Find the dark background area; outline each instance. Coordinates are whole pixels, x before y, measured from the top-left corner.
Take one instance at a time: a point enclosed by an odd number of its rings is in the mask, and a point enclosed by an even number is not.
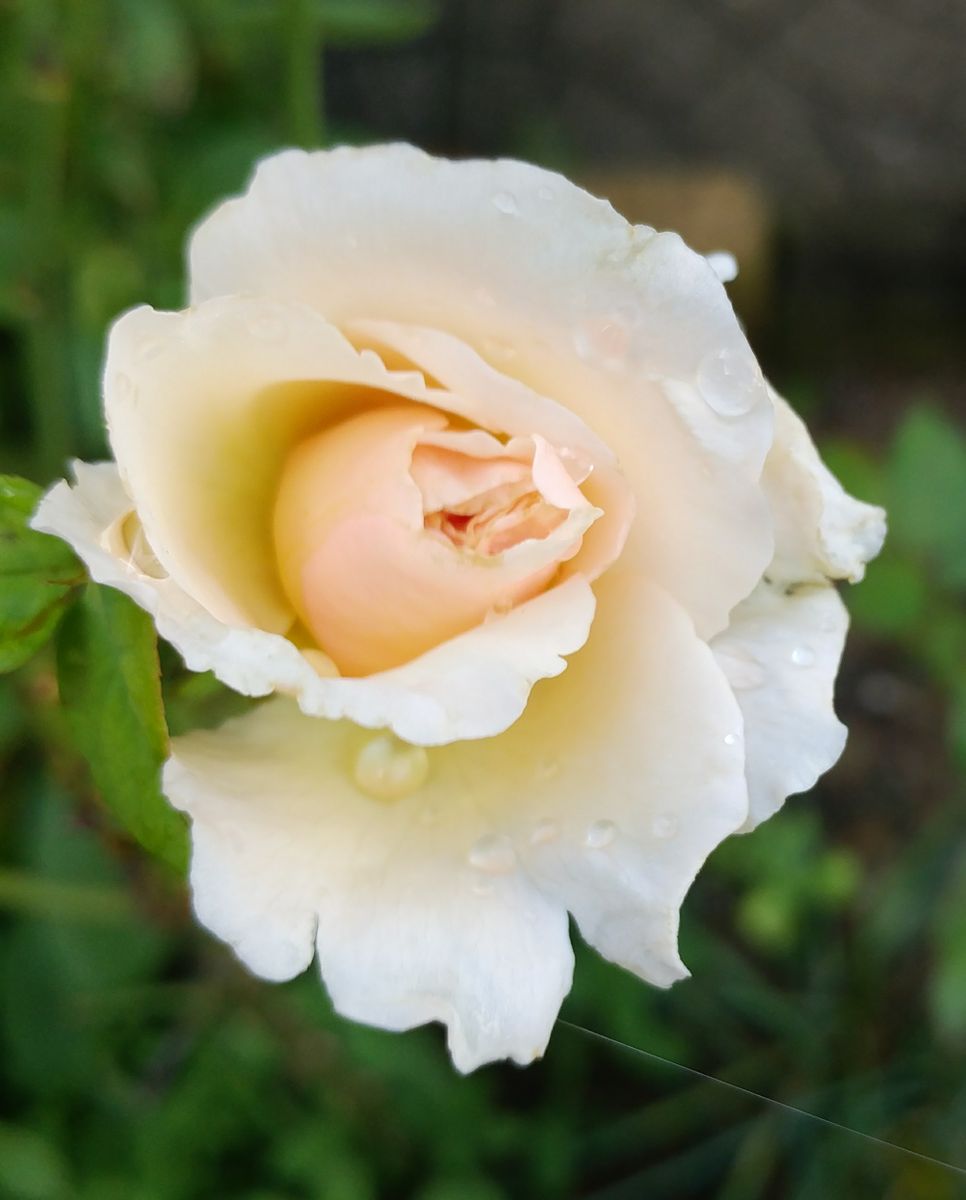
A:
[[[966,252],[966,7],[952,0],[731,0],[455,0],[435,6],[372,0],[0,0],[0,467],[44,483],[61,473],[66,456],[104,454],[97,378],[106,324],[127,304],[181,305],[183,237],[209,205],[242,186],[255,158],[282,145],[406,138],[438,153],[518,155],[561,170],[609,196],[632,219],[679,230],[701,251],[734,250],[742,270],[731,291],[768,374],[810,422],[831,465],[858,495],[890,507],[891,541],[863,584],[846,595],[854,625],[836,695],[851,741],[836,770],[750,837],[733,839],[715,854],[685,905],[681,944],[694,978],[662,994],[581,949],[567,1021],[935,1157],[966,1166],[966,435],[962,301]],[[436,1028],[388,1036],[333,1017],[314,973],[281,988],[253,980],[191,922],[183,885],[128,842],[103,807],[63,726],[50,653],[0,680],[0,1196],[24,1200],[375,1200],[499,1200],[510,1197],[944,1200],[966,1194],[964,1177],[781,1111],[561,1024],[542,1064],[455,1076]],[[221,691],[162,654],[171,731],[217,718]]]

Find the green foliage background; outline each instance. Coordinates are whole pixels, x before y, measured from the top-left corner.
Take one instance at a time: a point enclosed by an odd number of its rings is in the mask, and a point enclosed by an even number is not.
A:
[[[22,527],[38,493],[13,477],[0,487],[0,805],[0,1196],[20,1200],[313,1200],[690,1197],[880,1197],[942,1200],[963,1194],[963,1178],[847,1134],[831,1131],[574,1029],[580,1026],[966,1167],[966,844],[961,833],[966,764],[966,441],[942,372],[908,368],[884,328],[823,354],[820,368],[801,370],[818,338],[806,303],[781,315],[798,337],[772,333],[770,372],[821,431],[830,464],[857,493],[891,509],[889,548],[847,599],[855,621],[838,696],[852,735],[844,761],[813,795],[791,801],[780,818],[717,852],[685,907],[682,948],[695,978],[660,994],[580,949],[576,986],[544,1062],[525,1071],[495,1066],[464,1080],[452,1072],[436,1029],[389,1036],[335,1018],[313,973],[283,987],[252,980],[190,921],[183,883],[185,828],[156,791],[166,732],[218,721],[237,703],[206,676],[188,676],[139,611],[118,594],[89,586],[69,552]],[[105,453],[97,384],[105,324],[132,303],[181,304],[184,231],[217,199],[241,186],[255,158],[279,145],[381,135],[323,119],[322,49],[394,45],[430,30],[436,13],[426,4],[371,0],[24,0],[0,4],[0,468],[46,484],[70,456]],[[561,139],[552,128],[526,145],[530,156],[559,157]],[[847,381],[881,386],[883,403],[871,405]],[[46,583],[40,591],[16,583],[41,565]],[[164,696],[147,681],[159,650]],[[60,622],[59,649],[45,643]]]

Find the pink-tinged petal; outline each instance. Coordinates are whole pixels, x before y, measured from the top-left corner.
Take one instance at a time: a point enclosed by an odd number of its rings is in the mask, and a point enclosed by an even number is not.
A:
[[[779,585],[763,583],[733,612],[730,627],[712,642],[715,657],[732,686],[744,719],[750,810],[746,830],[775,814],[789,795],[806,791],[838,760],[846,742],[846,729],[836,717],[833,705],[833,691],[848,624],[848,612],[835,589],[826,585],[800,586],[789,592]]]
[[[122,316],[111,330],[104,379],[104,398],[111,443],[123,479],[159,561],[180,586],[222,622],[280,633],[290,628],[294,613],[279,581],[272,544],[271,512],[282,464],[294,444],[324,424],[340,419],[361,406],[427,398],[427,390],[418,372],[389,373],[376,355],[361,355],[325,320],[306,306],[246,297],[229,297],[180,313],[163,313],[141,307]]]
[[[66,539],[86,564],[94,580],[126,592],[153,616],[159,633],[179,651],[191,671],[212,670],[224,684],[248,696],[264,696],[276,691],[294,695],[303,711],[315,717],[346,718],[366,728],[387,727],[414,744],[439,745],[456,740],[493,737],[519,719],[535,681],[561,674],[567,665],[566,658],[585,643],[595,611],[594,593],[580,575],[395,669],[362,679],[333,678],[331,661],[317,650],[302,651],[286,637],[261,630],[228,625],[211,614],[159,567],[147,542],[137,551],[118,537],[118,527],[130,519],[133,506],[114,463],[91,465],[77,461],[74,465],[75,483],[59,482],[45,495],[31,523],[34,528]]]
[[[383,406],[360,413],[301,441],[285,461],[275,503],[275,541],[283,586],[303,624],[344,675],[362,676],[397,667],[479,624],[488,614],[525,602],[548,585],[562,561],[576,554],[583,532],[599,515],[557,462],[553,496],[575,507],[550,510],[537,496],[529,462],[508,464],[523,471],[523,479],[493,487],[492,473],[502,460],[483,458],[483,474],[472,457],[428,447],[432,455],[449,454],[449,483],[463,476],[462,518],[446,511],[437,527],[430,526],[416,462],[422,438],[444,427],[448,419],[434,409],[413,405]],[[541,480],[552,473],[553,450],[546,448],[539,452]],[[461,525],[445,535],[454,520]]]
[[[641,567],[683,603],[706,638],[726,627],[730,609],[753,589],[772,556],[771,517],[757,482],[771,439],[772,411],[761,375],[719,280],[707,262],[672,235],[629,225],[609,207],[558,176],[514,161],[446,163],[402,145],[309,154],[291,150],[262,162],[245,196],[222,205],[197,229],[190,252],[192,298],[249,290],[302,300],[347,330],[360,320],[404,324],[449,334],[505,373],[576,414],[600,442],[617,449],[637,501],[638,517],[631,531]],[[415,360],[442,383],[444,364],[431,367],[422,348]],[[569,443],[536,424],[554,445]]]

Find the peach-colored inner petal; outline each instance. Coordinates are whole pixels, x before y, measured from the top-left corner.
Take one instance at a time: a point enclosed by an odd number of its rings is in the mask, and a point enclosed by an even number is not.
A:
[[[580,548],[584,533],[602,513],[585,497],[559,453],[540,436],[514,438],[506,444],[481,430],[449,430],[447,415],[425,406],[409,404],[368,410],[304,440],[290,455],[282,472],[274,518],[276,552],[284,588],[305,627],[345,675],[364,675],[394,667],[543,591]]]

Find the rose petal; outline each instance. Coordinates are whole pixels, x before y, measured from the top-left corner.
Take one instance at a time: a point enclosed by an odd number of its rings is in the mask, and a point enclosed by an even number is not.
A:
[[[685,973],[675,946],[679,904],[707,853],[747,818],[740,713],[722,674],[679,606],[653,587],[632,588],[611,572],[601,582],[602,615],[587,649],[555,685],[538,689],[521,720],[500,738],[428,751],[428,770],[414,779],[412,790],[391,800],[377,800],[355,786],[353,772],[370,736],[345,723],[312,722],[284,700],[274,701],[216,731],[176,738],[164,782],[168,794],[196,822],[192,879],[199,918],[232,945],[252,970],[283,978],[306,965],[316,924],[321,970],[340,1012],[391,1029],[436,1019],[447,1022],[456,1063],[464,1069],[502,1055],[526,1061],[543,1047],[569,980],[570,960],[564,949],[565,909],[573,911],[585,936],[607,956],[663,986]]]
[[[733,687],[744,718],[750,810],[746,829],[750,829],[775,813],[790,794],[806,791],[838,760],[846,742],[846,730],[836,717],[833,706],[833,689],[848,624],[847,610],[832,586],[805,586],[787,593],[783,587],[763,583],[733,612],[731,626],[711,643],[719,663]]]
[[[771,393],[776,415],[775,442],[768,456],[761,483],[774,514],[776,533],[776,554],[766,573],[770,579],[786,582],[824,582],[827,578],[859,581],[864,576],[865,564],[878,554],[886,534],[885,510],[859,501],[848,495],[822,462],[803,422],[779,395]]]
[[[191,885],[197,919],[228,942],[249,968],[268,979],[288,979],[309,965],[317,941],[321,970],[337,1011],[354,1019],[397,1031],[438,1019],[447,1025],[453,1061],[463,1072],[503,1056],[526,1064],[542,1053],[573,972],[566,915],[520,873],[497,880],[494,895],[476,889],[466,858],[467,831],[461,821],[421,819],[411,805],[379,802],[357,791],[346,771],[346,751],[359,743],[358,730],[304,718],[290,702],[276,700],[214,733],[196,733],[180,739],[165,774],[165,789],[176,805],[193,816]]]
[[[302,653],[291,641],[277,634],[227,625],[214,617],[169,577],[142,572],[139,559],[120,552],[113,535],[116,525],[133,507],[113,463],[93,465],[75,462],[76,485],[60,482],[46,494],[31,523],[34,528],[66,539],[86,564],[94,580],[124,590],[154,617],[159,634],[174,645],[192,671],[212,670],[221,681],[245,695],[262,696],[278,690],[295,696],[304,712],[333,719],[347,718],[368,728],[386,726],[413,743],[436,745],[460,739],[487,738],[503,731],[520,716],[535,681],[563,672],[566,658],[585,643],[594,612],[594,594],[585,580],[577,575],[508,613],[446,643],[399,668],[362,679],[344,679],[321,676],[315,665],[315,651]]]
[[[447,163],[403,145],[313,153],[288,151],[262,162],[245,196],[222,205],[197,229],[190,248],[192,299],[253,290],[309,303],[342,328],[360,320],[404,323],[453,335],[501,370],[576,413],[604,444],[619,448],[625,474],[633,483],[639,515],[631,535],[640,565],[686,606],[704,637],[724,629],[730,609],[751,591],[772,556],[770,514],[756,482],[771,439],[772,414],[765,387],[724,290],[709,264],[674,236],[629,225],[607,205],[554,174],[513,161]],[[434,352],[431,373],[442,381],[444,366]]]

